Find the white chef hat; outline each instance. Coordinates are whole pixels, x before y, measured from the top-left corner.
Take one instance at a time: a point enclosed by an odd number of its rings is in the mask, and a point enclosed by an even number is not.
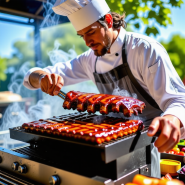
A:
[[[57,0],[53,7],[53,11],[57,14],[67,16],[73,25],[76,30],[77,31],[81,30],[92,24],[98,20],[110,11],[110,9],[105,0]]]

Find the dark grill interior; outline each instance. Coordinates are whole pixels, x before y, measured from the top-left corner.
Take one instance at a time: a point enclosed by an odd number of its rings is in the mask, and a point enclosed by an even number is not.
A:
[[[93,153],[93,155],[82,155],[76,151],[80,148],[76,147],[71,150],[66,147],[62,149],[54,150],[49,148],[47,149],[39,147],[34,148],[33,146],[29,146],[23,148],[12,150],[14,151],[21,154],[29,156],[31,160],[51,166],[66,170],[80,175],[84,175],[91,178],[97,175],[97,174],[109,177],[115,178],[115,174],[111,174],[113,170],[111,169],[115,169],[115,161],[111,162],[112,163],[105,164],[99,157],[97,153]],[[69,150],[71,151],[66,153],[66,152],[63,150]]]

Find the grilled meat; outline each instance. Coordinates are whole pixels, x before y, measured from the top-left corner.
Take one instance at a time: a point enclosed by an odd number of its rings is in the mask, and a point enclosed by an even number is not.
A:
[[[35,132],[41,134],[53,135],[64,138],[71,138],[88,142],[100,144],[104,142],[108,142],[127,135],[134,133],[143,129],[143,122],[139,120],[135,120],[123,121],[123,119],[119,118],[108,117],[101,121],[103,122],[98,124],[86,122],[78,120],[72,121],[66,121],[66,120],[58,122],[49,120],[44,120],[36,121],[28,123],[24,123],[21,127],[27,131]]]
[[[141,101],[131,97],[127,97],[112,95],[105,94],[101,94],[85,93],[77,91],[71,91],[67,93],[65,100],[63,104],[64,109],[77,109],[80,113],[82,110],[82,112],[87,110],[88,113],[94,113],[98,111],[102,114],[107,114],[110,112],[123,112],[124,116],[130,117],[133,114],[138,115],[138,113],[142,113],[142,112],[145,107],[145,103]]]

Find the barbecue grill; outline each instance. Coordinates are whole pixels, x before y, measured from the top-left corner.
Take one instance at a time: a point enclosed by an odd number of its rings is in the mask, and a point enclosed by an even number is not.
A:
[[[99,144],[92,143],[88,143],[84,141],[67,138],[63,138],[51,135],[32,132],[33,131],[25,130],[20,126],[18,127],[10,128],[10,138],[28,143],[28,146],[15,149],[13,151],[0,148],[0,154],[1,158],[0,169],[20,178],[36,184],[77,185],[75,184],[101,185],[105,184],[110,185],[122,185],[132,180],[135,174],[151,175],[151,151],[152,147],[151,143],[154,142],[155,138],[151,138],[147,136],[147,126],[142,131],[113,140]],[[100,115],[76,112],[76,113],[49,118],[47,120],[57,121],[66,120],[75,121],[77,120],[85,122],[93,122],[97,124],[108,117]],[[150,120],[144,122],[144,124],[149,126]]]

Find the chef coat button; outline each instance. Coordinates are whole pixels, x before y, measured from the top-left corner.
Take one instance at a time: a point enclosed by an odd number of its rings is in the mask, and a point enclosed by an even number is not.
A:
[[[117,56],[120,54],[118,53],[114,54]]]

